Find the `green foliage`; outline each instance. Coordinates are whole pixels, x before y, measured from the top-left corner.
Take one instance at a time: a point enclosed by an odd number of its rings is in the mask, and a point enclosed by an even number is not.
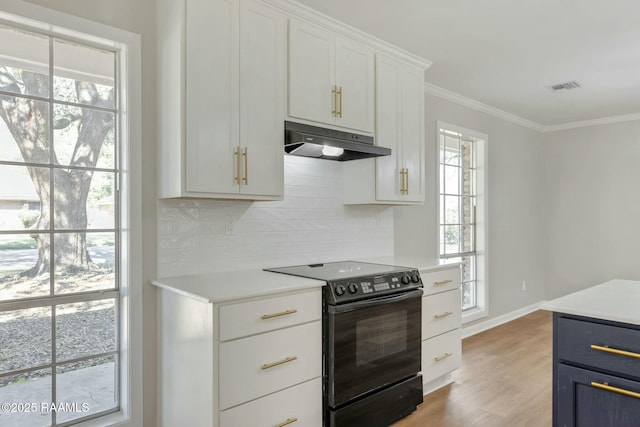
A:
[[[21,220],[23,224],[25,229],[30,229],[37,222],[40,217],[40,211],[29,210],[27,211],[21,211],[18,215],[19,219]]]

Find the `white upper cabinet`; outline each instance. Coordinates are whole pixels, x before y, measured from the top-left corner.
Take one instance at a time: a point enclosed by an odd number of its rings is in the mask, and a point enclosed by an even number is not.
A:
[[[371,203],[390,204],[424,204],[425,154],[424,129],[424,69],[406,63],[386,55],[376,53],[376,103],[376,121],[375,144],[392,149],[392,155],[368,160],[345,162],[344,202],[348,204],[367,204]]]
[[[340,36],[334,32],[291,18],[289,30],[289,116],[294,119],[300,119],[319,124],[325,124],[368,133],[374,132],[374,111],[375,107],[374,92],[374,50],[362,44]]]
[[[159,74],[161,171],[160,197],[190,197],[268,200],[281,199],[283,195],[283,125],[285,116],[286,86],[286,16],[254,0],[189,0],[185,3],[172,0],[160,0],[159,37],[160,70]],[[171,61],[177,62],[180,66],[168,65]]]

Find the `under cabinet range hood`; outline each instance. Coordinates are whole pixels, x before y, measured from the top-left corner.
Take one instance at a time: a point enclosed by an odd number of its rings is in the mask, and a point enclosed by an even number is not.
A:
[[[339,161],[345,161],[391,155],[391,149],[374,145],[374,138],[370,136],[329,129],[292,122],[285,121],[285,134],[284,147],[286,154]]]

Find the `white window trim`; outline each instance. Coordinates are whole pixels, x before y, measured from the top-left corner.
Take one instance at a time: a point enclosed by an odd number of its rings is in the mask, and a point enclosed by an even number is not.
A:
[[[488,135],[456,125],[441,121],[436,121],[436,139],[437,143],[436,170],[439,171],[439,153],[440,129],[444,128],[479,140],[476,150],[476,165],[477,169],[476,176],[477,181],[476,234],[477,296],[477,307],[462,313],[462,324],[479,320],[489,315],[489,255],[488,251],[489,245],[489,222],[488,207],[489,203],[488,180]],[[436,200],[436,212],[435,219],[437,231],[439,229],[440,196]],[[436,172],[436,194],[440,195],[440,173]],[[440,253],[439,231],[436,235],[436,254]]]
[[[112,425],[139,427],[143,424],[142,304],[142,260],[141,167],[142,163],[141,148],[142,135],[141,128],[141,43],[139,35],[19,0],[3,0],[0,12],[0,22],[27,27],[52,35],[62,36],[112,48],[117,51],[120,79],[120,118],[121,164],[121,253],[121,288],[120,357],[121,411],[76,424],[82,427],[94,427]]]

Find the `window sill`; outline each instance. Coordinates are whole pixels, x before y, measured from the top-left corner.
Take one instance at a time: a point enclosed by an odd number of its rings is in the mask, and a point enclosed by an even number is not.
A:
[[[462,324],[464,325],[467,323],[473,322],[483,318],[488,317],[488,311],[486,308],[476,307],[476,308],[466,311],[462,313]]]

